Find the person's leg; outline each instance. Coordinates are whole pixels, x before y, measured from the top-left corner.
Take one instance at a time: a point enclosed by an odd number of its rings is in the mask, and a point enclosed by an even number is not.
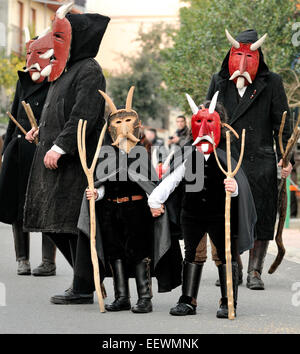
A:
[[[30,275],[31,273],[30,265],[29,261],[30,247],[30,242],[29,233],[23,231],[23,227],[22,223],[18,222],[16,222],[12,224],[12,226],[15,249],[16,259],[18,263],[18,267],[17,274],[20,275]]]
[[[51,276],[56,275],[56,267],[55,263],[56,253],[56,247],[54,243],[52,241],[47,235],[43,233],[42,236],[42,262],[37,268],[33,269],[32,274],[35,276]]]
[[[54,244],[59,250],[63,255],[72,268],[73,268],[74,264],[73,257],[73,250],[71,250],[70,243],[70,239],[75,239],[72,243],[73,247],[77,239],[77,235],[67,234],[46,233],[44,233]]]
[[[228,318],[228,299],[227,294],[226,271],[225,243],[224,223],[221,220],[220,222],[216,222],[210,225],[209,230],[209,234],[213,243],[216,247],[217,255],[221,262],[218,266],[219,280],[221,293],[220,306],[217,312],[217,318]],[[237,243],[235,238],[231,238],[231,252],[232,274],[233,293],[234,307],[236,312],[238,292],[238,264],[236,260],[237,250]]]
[[[181,223],[183,232],[185,247],[185,258],[183,262],[182,277],[182,294],[176,306],[170,309],[170,315],[179,316],[192,315],[196,314],[197,298],[203,267],[203,263],[196,263],[196,250],[199,243],[205,234],[205,229],[202,224],[203,229],[199,228],[199,220],[189,218],[188,220],[183,217]]]
[[[247,280],[247,287],[252,290],[264,290],[264,282],[262,281],[261,276],[263,269],[264,262],[269,244],[269,240],[255,240],[254,248],[249,251],[248,275]]]

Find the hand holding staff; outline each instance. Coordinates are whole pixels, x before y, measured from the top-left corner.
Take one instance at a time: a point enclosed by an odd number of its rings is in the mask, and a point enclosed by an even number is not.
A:
[[[231,192],[226,190],[225,215],[225,246],[226,268],[227,296],[228,302],[228,318],[232,320],[235,318],[234,310],[233,297],[232,271],[231,252],[231,240],[230,221],[231,199]],[[215,147],[215,144],[213,144],[214,154],[218,165],[221,170],[226,176],[228,178],[233,178],[238,171],[241,165],[243,157],[244,152],[245,140],[245,129],[243,129],[242,134],[242,139],[241,150],[239,160],[237,165],[234,171],[232,171],[231,160],[230,132],[231,131],[226,131],[227,163],[227,171],[224,170],[218,158]]]
[[[34,129],[38,130],[38,126],[32,110],[30,104],[25,102],[26,101],[22,101],[22,104],[24,108],[30,123],[32,128],[36,128]],[[36,136],[35,141],[34,139],[36,146],[38,143],[38,139]]]
[[[77,135],[78,149],[82,167],[86,175],[88,182],[89,189],[94,192],[94,172],[99,154],[102,144],[107,126],[106,122],[103,128],[100,135],[96,151],[90,168],[87,167],[86,152],[86,128],[87,122],[80,119],[78,124]],[[99,268],[98,257],[96,249],[96,231],[95,208],[95,199],[91,198],[89,201],[90,215],[90,234],[91,256],[93,265],[94,275],[94,281],[99,303],[100,311],[105,312],[102,289],[100,283],[100,275]]]

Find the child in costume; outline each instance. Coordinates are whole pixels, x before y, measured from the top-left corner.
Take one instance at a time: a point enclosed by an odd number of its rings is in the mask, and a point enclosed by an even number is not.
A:
[[[222,106],[216,104],[218,92],[209,104],[207,103],[199,109],[191,98],[187,95],[193,114],[191,122],[193,141],[192,147],[183,162],[160,183],[147,199],[154,217],[160,216],[164,211],[164,204],[170,195],[182,181],[184,189],[180,221],[185,245],[185,256],[182,269],[182,293],[176,306],[170,309],[170,315],[181,316],[196,314],[197,296],[201,278],[203,263],[196,261],[196,249],[203,236],[207,232],[216,247],[218,255],[222,263],[218,268],[221,290],[221,296],[220,307],[217,312],[217,318],[228,318],[228,312],[226,282],[225,236],[225,191],[230,191],[232,195],[231,224],[232,266],[234,302],[235,310],[237,305],[238,277],[238,266],[236,260],[236,246],[240,253],[251,248],[253,244],[253,237],[256,214],[252,196],[247,180],[242,170],[238,172],[235,179],[225,179],[217,164],[213,151],[213,143],[215,143],[216,152],[221,163],[226,169],[226,152],[218,147],[222,140],[221,133],[226,121],[226,114]],[[196,190],[190,187],[189,168],[194,168],[198,159],[200,168],[196,173],[197,178],[203,178],[203,187]],[[232,159],[233,168],[237,163]]]

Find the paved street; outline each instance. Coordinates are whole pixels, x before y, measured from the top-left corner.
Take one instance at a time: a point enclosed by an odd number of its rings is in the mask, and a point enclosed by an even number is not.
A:
[[[263,274],[267,290],[258,292],[248,290],[243,284],[239,289],[238,317],[233,321],[216,319],[215,315],[219,296],[219,288],[213,286],[217,276],[217,271],[210,259],[205,266],[198,298],[199,305],[197,315],[182,319],[170,316],[168,312],[170,307],[175,304],[180,292],[179,287],[171,293],[159,294],[154,280],[154,313],[141,315],[127,312],[100,314],[98,304],[79,306],[56,306],[49,303],[50,296],[67,288],[71,282],[71,269],[59,253],[57,259],[57,277],[35,278],[31,276],[17,276],[14,257],[13,240],[10,227],[0,223],[0,284],[0,305],[4,303],[3,292],[4,285],[6,292],[6,306],[0,306],[0,333],[179,333],[300,333],[300,244],[300,229],[292,230],[287,233],[289,240],[296,239],[292,241],[287,241],[289,252],[293,252],[292,261],[285,260],[277,272],[273,275]],[[33,234],[31,245],[31,267],[37,266],[40,261],[41,238],[39,234]],[[108,293],[108,302],[113,299],[112,281],[109,279],[104,282]],[[136,301],[135,283],[131,281],[132,302]],[[267,255],[265,271],[273,261],[273,255]],[[246,265],[246,254],[243,260]],[[275,249],[272,244],[271,253]],[[299,249],[292,245],[299,245]]]

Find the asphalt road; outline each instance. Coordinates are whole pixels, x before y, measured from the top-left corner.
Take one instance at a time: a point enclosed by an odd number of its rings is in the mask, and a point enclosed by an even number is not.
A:
[[[212,333],[300,333],[300,264],[285,260],[278,271],[274,275],[263,274],[266,287],[266,291],[249,291],[244,284],[239,288],[238,317],[232,321],[215,318],[219,297],[219,288],[213,286],[217,276],[217,270],[212,261],[208,260],[203,271],[203,276],[198,297],[198,315],[181,318],[170,316],[168,312],[171,306],[175,304],[180,294],[180,287],[170,293],[158,294],[155,279],[153,283],[154,296],[153,300],[154,312],[149,314],[134,314],[130,312],[108,313],[100,314],[97,302],[92,305],[52,305],[49,301],[50,296],[61,292],[68,287],[72,280],[72,271],[61,255],[57,255],[57,277],[37,278],[30,276],[17,276],[13,240],[10,227],[0,223],[0,333],[126,333],[147,333],[151,334],[164,333],[189,333],[193,334]],[[33,234],[31,238],[31,262],[32,268],[40,264],[41,252],[41,238],[39,234]],[[113,289],[111,279],[106,279],[105,284],[108,295],[107,301],[113,301]],[[130,285],[132,297],[132,302],[136,302],[136,288],[132,279]],[[267,255],[265,270],[269,267],[273,259],[273,255]],[[243,255],[244,265],[248,256]]]

